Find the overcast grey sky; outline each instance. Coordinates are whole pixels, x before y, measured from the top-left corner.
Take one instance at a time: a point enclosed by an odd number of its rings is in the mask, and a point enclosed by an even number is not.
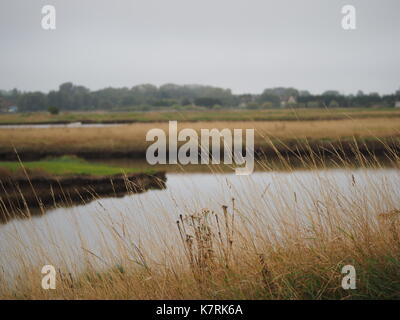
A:
[[[330,89],[337,89],[344,93],[355,92],[359,89],[384,93],[393,92],[400,87],[400,0],[220,0],[58,0],[0,0],[0,89],[46,90],[57,89],[59,84],[68,81],[95,89],[111,86],[118,87],[129,87],[143,83],[206,84],[230,88],[236,93],[259,93],[266,87],[290,86],[318,93]],[[353,4],[357,10],[357,31],[344,31],[341,26],[341,7],[346,4]],[[57,30],[47,32],[41,28],[41,7],[47,4],[55,5],[57,12]]]

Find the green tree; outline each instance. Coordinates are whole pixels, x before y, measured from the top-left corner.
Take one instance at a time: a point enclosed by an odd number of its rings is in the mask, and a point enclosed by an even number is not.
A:
[[[222,104],[220,100],[215,98],[209,97],[200,97],[202,98],[197,98],[195,99],[195,103],[196,105],[206,107],[211,108],[215,105],[220,105]]]
[[[59,109],[57,107],[53,106],[49,106],[48,108],[48,112],[53,115],[55,115],[59,114]]]

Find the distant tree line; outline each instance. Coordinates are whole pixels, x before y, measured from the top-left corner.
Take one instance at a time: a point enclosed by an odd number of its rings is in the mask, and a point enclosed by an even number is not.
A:
[[[253,103],[254,108],[296,107],[301,108],[335,108],[339,107],[346,108],[353,108],[362,107],[366,108],[371,107],[394,107],[396,101],[400,100],[400,90],[393,94],[387,95],[381,95],[377,93],[372,93],[366,94],[362,91],[358,91],[357,94],[344,95],[337,91],[333,90],[326,91],[319,95],[312,94],[308,91],[300,91],[294,88],[281,88],[265,89],[263,92]]]
[[[131,88],[107,88],[100,90],[92,91],[85,87],[68,82],[60,85],[57,91],[51,91],[47,94],[40,92],[22,92],[16,89],[9,91],[0,91],[0,109],[12,105],[18,106],[19,111],[29,112],[49,110],[52,114],[59,111],[94,110],[106,110],[110,111],[125,110],[147,110],[163,108],[173,108],[177,109],[192,108],[207,108],[211,109],[224,108],[238,108],[259,109],[289,107],[307,108],[362,107],[393,107],[400,98],[400,90],[390,95],[380,95],[376,93],[366,94],[360,91],[354,95],[345,95],[333,90],[327,91],[319,95],[314,95],[307,91],[281,87],[264,90],[261,94],[246,94],[238,95],[232,94],[231,90],[209,86],[195,85],[184,85],[166,84],[159,87],[149,84],[138,85]]]

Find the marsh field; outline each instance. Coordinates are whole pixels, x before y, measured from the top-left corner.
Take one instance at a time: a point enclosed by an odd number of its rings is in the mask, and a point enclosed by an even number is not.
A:
[[[198,110],[198,108],[194,110],[184,108],[172,111],[167,109],[167,110],[139,112],[140,111],[122,112],[95,111],[89,112],[64,112],[54,115],[44,112],[38,112],[10,114],[3,114],[0,118],[0,124],[47,124],[83,122],[84,123],[123,123],[146,122],[160,122],[172,120],[193,122],[200,121],[272,121],[277,120],[282,121],[311,120],[331,120],[372,118],[385,117],[387,118],[400,117],[400,111],[393,108],[381,108],[327,108],[323,109],[303,108],[267,109],[256,110],[242,109],[232,109],[212,110],[208,109]]]
[[[335,149],[351,149],[355,142],[361,148],[375,150],[383,154],[387,144],[395,146],[400,132],[400,118],[394,117],[375,117],[362,119],[277,121],[216,121],[178,122],[178,130],[189,128],[195,129],[198,133],[202,129],[255,129],[255,151],[263,154],[276,155],[276,149],[282,152],[293,150],[297,148],[319,150],[331,148],[331,153]],[[75,155],[90,159],[123,158],[135,158],[144,159],[147,148],[150,144],[146,141],[146,133],[153,128],[159,128],[168,132],[168,122],[120,124],[112,126],[80,127],[55,127],[45,128],[41,127],[7,128],[0,130],[0,155],[5,159],[16,159],[15,150],[26,160],[37,160],[47,156]]]
[[[0,127],[0,213],[7,218],[0,226],[0,298],[5,299],[394,299],[400,298],[400,176],[399,166],[400,112],[394,109],[382,110],[353,109],[301,110],[292,110],[195,112],[107,114],[101,113],[51,115],[46,114],[0,115],[0,123],[26,126]],[[256,169],[251,176],[237,176],[230,166],[147,165],[144,157],[149,143],[144,139],[149,129],[158,128],[168,131],[168,120],[178,120],[178,127],[196,129],[255,128]],[[92,179],[97,176],[112,181],[116,176],[125,181],[126,192],[101,193],[91,188],[91,182],[80,188],[71,186],[59,197],[54,196],[55,186],[35,192],[35,186],[28,181],[64,181],[73,177]],[[145,174],[153,177],[158,172],[166,172],[163,188],[135,190],[136,180],[129,182],[129,174]],[[57,272],[56,290],[42,290],[43,265],[53,265]],[[355,266],[356,274],[356,289],[344,290],[342,268],[347,265]],[[16,200],[10,205],[11,194],[6,187],[10,181],[18,182],[12,193]],[[34,125],[60,123],[61,127]],[[40,201],[47,194],[53,201]],[[84,123],[95,123],[101,125],[85,127]],[[25,200],[30,196],[39,206]],[[71,197],[83,193],[86,189],[86,197]],[[67,126],[81,121],[83,125]]]

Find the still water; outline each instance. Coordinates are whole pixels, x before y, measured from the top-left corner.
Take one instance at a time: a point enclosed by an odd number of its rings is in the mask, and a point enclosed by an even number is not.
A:
[[[123,124],[113,123],[92,123],[72,122],[74,123],[69,123],[61,124],[63,123],[45,124],[0,124],[0,129],[33,129],[38,128],[36,129],[51,128],[70,128],[91,127],[111,127],[120,126]]]
[[[51,264],[65,268],[74,272],[84,267],[89,260],[107,268],[108,261],[114,261],[124,258],[116,256],[122,252],[118,249],[121,241],[139,247],[147,247],[163,245],[169,241],[173,244],[178,241],[176,223],[179,216],[199,212],[203,207],[220,212],[222,205],[228,205],[231,210],[233,197],[237,209],[242,216],[260,215],[271,220],[289,212],[296,218],[314,207],[316,203],[330,203],[334,206],[340,205],[343,210],[348,206],[363,206],[371,215],[400,207],[400,169],[327,169],[313,171],[301,170],[289,172],[256,172],[250,176],[238,176],[231,174],[192,173],[182,174],[175,173],[167,174],[167,186],[165,190],[154,190],[141,194],[128,195],[122,198],[106,198],[97,200],[87,204],[68,208],[60,208],[48,211],[45,215],[25,220],[13,220],[7,224],[0,226],[0,267],[5,272],[15,272],[21,265],[21,258],[25,266]]]

